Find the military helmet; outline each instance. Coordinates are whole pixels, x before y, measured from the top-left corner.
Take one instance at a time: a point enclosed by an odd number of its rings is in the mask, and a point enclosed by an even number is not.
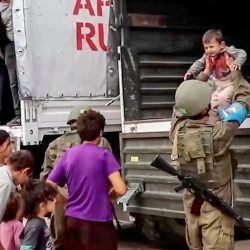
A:
[[[73,122],[77,120],[80,115],[80,114],[84,113],[84,111],[92,109],[88,106],[78,105],[80,106],[77,106],[73,107],[68,116],[67,123],[69,125]]]
[[[197,80],[188,80],[182,82],[177,89],[175,94],[175,98],[176,106],[178,110],[183,116],[187,116],[189,117],[197,115],[203,111],[210,104],[212,92],[207,82],[205,82]]]

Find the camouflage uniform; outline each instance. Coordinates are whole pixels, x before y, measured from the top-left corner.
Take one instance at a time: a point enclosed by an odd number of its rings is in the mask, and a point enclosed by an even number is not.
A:
[[[197,119],[190,119],[183,114],[182,110],[178,110],[176,99],[176,105],[173,116],[170,137],[177,153],[179,166],[184,173],[192,175],[206,183],[215,194],[226,202],[230,203],[232,196],[235,191],[235,186],[232,181],[232,161],[229,148],[239,126],[237,122],[225,122],[204,116]],[[185,190],[183,198],[186,224],[186,240],[190,250],[208,250],[212,249],[221,250],[234,250],[234,219],[227,216],[207,202],[204,202],[198,205],[197,200],[191,193]],[[199,99],[206,99],[201,90],[196,96],[192,93],[195,89],[191,82],[190,87],[180,92],[178,98],[183,98],[182,104],[185,106],[185,101],[192,95],[192,103],[196,103],[194,109],[191,105],[187,107],[188,111],[194,116],[199,114],[205,107],[209,105],[209,102],[199,104]],[[246,104],[249,109],[250,103],[250,87],[248,82],[243,79],[238,71],[235,76],[237,81],[234,94],[234,101],[240,101]],[[201,74],[200,79],[206,80]],[[196,102],[193,98],[197,98]]]
[[[65,133],[65,134],[57,138],[49,144],[49,145],[45,153],[45,156],[44,161],[42,167],[42,175],[47,174],[52,170],[55,163],[62,155],[65,151],[66,150],[74,146],[79,145],[81,144],[81,140],[76,130],[71,131]],[[100,146],[106,148],[110,151],[112,152],[112,150],[111,146],[107,140],[103,136]]]
[[[71,131],[67,132],[50,143],[45,153],[44,161],[42,167],[42,172],[40,176],[41,179],[45,179],[51,171],[56,163],[60,158],[65,151],[70,148],[81,144],[81,140],[76,130]],[[57,201],[54,215],[52,216],[51,225],[51,229],[54,240],[55,249],[64,249],[65,241],[64,234],[65,236],[65,208],[67,200],[68,194],[67,187],[62,188],[58,187],[59,190],[62,195]],[[103,137],[99,146],[103,147],[107,149],[112,152],[111,146],[107,140]],[[77,111],[72,117],[72,112],[71,112],[68,119],[68,125],[73,119],[75,115],[76,117]],[[86,106],[81,109],[78,109],[78,117],[82,110],[83,111],[86,110]]]

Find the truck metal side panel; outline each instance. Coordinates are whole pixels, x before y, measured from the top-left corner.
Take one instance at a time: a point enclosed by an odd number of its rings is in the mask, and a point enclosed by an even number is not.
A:
[[[93,109],[102,113],[105,117],[106,121],[105,132],[115,132],[121,131],[120,103],[116,101],[111,105],[107,107],[105,105],[113,98],[93,98],[90,100],[86,98],[68,98],[70,99],[63,98],[65,99],[33,100],[21,100],[22,118],[22,141],[23,145],[38,145],[43,139],[44,135],[51,135],[62,134],[71,128],[66,124],[68,115],[71,109],[75,106],[79,105],[91,107]]]
[[[136,195],[129,203],[129,211],[138,213],[178,218],[183,218],[182,193],[175,193],[174,188],[179,185],[178,179],[151,166],[150,163],[158,153],[159,154],[169,161],[171,152],[172,145],[168,137],[168,133],[160,132],[162,133],[133,133],[121,134],[121,141],[123,150],[121,153],[121,158],[124,176],[128,183],[143,183],[143,192]],[[238,161],[238,167],[235,176],[235,182],[239,185],[241,192],[241,196],[235,200],[235,210],[247,220],[250,220],[250,209],[249,211],[250,201],[249,197],[250,189],[250,147],[249,143],[250,139],[249,133],[249,129],[241,129],[233,142],[232,148]]]
[[[89,1],[87,5],[79,1],[64,1],[58,0],[48,1],[38,0],[34,1],[30,0],[13,0],[13,18],[18,74],[20,85],[20,93],[22,98],[30,97],[37,98],[78,97],[97,97],[114,96],[118,95],[117,63],[116,42],[113,36],[117,36],[117,28],[113,22],[113,7],[111,8],[110,1]],[[109,32],[112,25],[114,31]]]

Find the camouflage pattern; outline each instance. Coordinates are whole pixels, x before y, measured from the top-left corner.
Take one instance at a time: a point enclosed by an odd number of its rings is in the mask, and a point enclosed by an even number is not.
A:
[[[234,92],[233,96],[232,101],[233,102],[237,100],[239,102],[243,102],[247,107],[249,111],[250,109],[250,91],[249,82],[242,76],[242,72],[238,70],[231,72],[231,79],[230,79],[234,84]],[[205,74],[202,72],[197,76],[197,80],[203,81],[207,81],[209,77]]]
[[[111,152],[112,152],[112,148],[110,144],[106,138],[102,137],[102,139],[99,145],[99,146],[109,150]]]
[[[65,151],[66,150],[76,145],[80,145],[81,144],[81,140],[76,130],[71,131],[67,132],[50,143],[45,153],[44,161],[42,167],[42,173],[47,174],[52,170],[55,163],[62,155]]]
[[[80,115],[80,114],[84,113],[84,111],[92,109],[90,107],[86,106],[77,106],[73,108],[70,112],[68,116],[67,123],[69,125],[76,120],[77,120],[77,119]]]
[[[234,232],[235,220],[232,218],[224,214],[219,210],[212,206],[208,202],[204,202],[201,207],[199,216],[190,213],[191,207],[193,203],[193,198],[190,193],[184,192],[184,207],[186,218],[187,225],[186,232],[186,241],[188,246],[190,250],[206,250],[210,249],[223,250],[234,250]],[[201,235],[201,229],[202,231],[202,238]]]
[[[224,215],[217,209],[208,204],[208,202],[204,202],[201,207],[199,216],[191,214],[191,207],[195,198],[193,194],[192,194],[185,190],[183,198],[186,222],[186,236],[188,245],[191,250],[214,249],[233,249],[234,239],[234,220]],[[224,122],[219,120],[215,120],[209,116],[205,116],[198,120],[193,120],[178,116],[178,112],[174,112],[169,136],[172,141],[175,141],[180,129],[184,132],[188,124],[192,124],[193,130],[197,129],[197,132],[203,126],[212,126],[211,138],[213,149],[213,163],[218,165],[221,169],[226,174],[231,172],[231,178],[233,178],[232,169],[231,153],[229,148],[239,126],[238,122]],[[242,101],[248,108],[250,104],[250,85],[246,80],[242,78],[241,73],[235,72],[235,78],[234,101]],[[213,190],[214,194],[226,202],[230,203],[232,199],[232,194],[235,193],[237,187],[235,183],[229,179],[226,184],[220,186]],[[197,94],[197,98],[195,102],[198,102],[202,95]],[[193,168],[197,169],[197,164],[193,162]],[[187,100],[186,98],[183,92],[183,100]],[[222,161],[226,159],[230,159],[227,161]],[[223,243],[222,241],[218,239],[223,239]],[[191,104],[195,106],[195,103]]]
[[[181,83],[176,91],[175,96],[176,106],[179,111],[184,115],[182,116],[189,116],[189,117],[197,115],[203,111],[209,104],[211,100],[212,92],[209,87],[208,83],[202,81],[196,80],[188,80]],[[194,92],[195,89],[195,94]]]
[[[55,163],[62,155],[66,150],[74,146],[79,145],[81,144],[81,140],[76,130],[71,131],[65,133],[65,134],[57,138],[49,144],[49,145],[45,153],[44,161],[42,167],[42,171],[41,175],[44,176],[46,175],[52,170]],[[103,137],[100,146],[107,149],[112,153],[112,149],[110,144],[107,140],[107,139]]]
[[[42,167],[42,172],[39,179],[46,179],[46,178],[53,168],[55,164],[60,158],[66,150],[73,147],[81,144],[81,140],[76,130],[68,132],[52,141],[49,145],[46,151],[44,161]],[[55,249],[59,248],[65,245],[65,237],[64,239],[65,231],[65,214],[64,216],[66,203],[67,202],[68,192],[67,187],[61,188],[59,186],[60,196],[56,203],[55,213],[52,217],[51,224],[51,229],[54,241],[54,245]],[[107,149],[112,152],[111,144],[103,137],[99,146]]]

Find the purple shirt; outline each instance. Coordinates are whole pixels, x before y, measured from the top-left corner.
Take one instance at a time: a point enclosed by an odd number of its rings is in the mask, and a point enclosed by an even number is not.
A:
[[[49,176],[48,179],[56,183],[62,187],[67,183],[69,195],[66,211],[66,216],[92,221],[112,221],[113,217],[111,202],[109,198],[109,181],[108,176],[113,173],[120,170],[120,165],[112,154],[108,150],[91,143],[86,143],[72,148],[66,151],[60,160],[56,165]]]

